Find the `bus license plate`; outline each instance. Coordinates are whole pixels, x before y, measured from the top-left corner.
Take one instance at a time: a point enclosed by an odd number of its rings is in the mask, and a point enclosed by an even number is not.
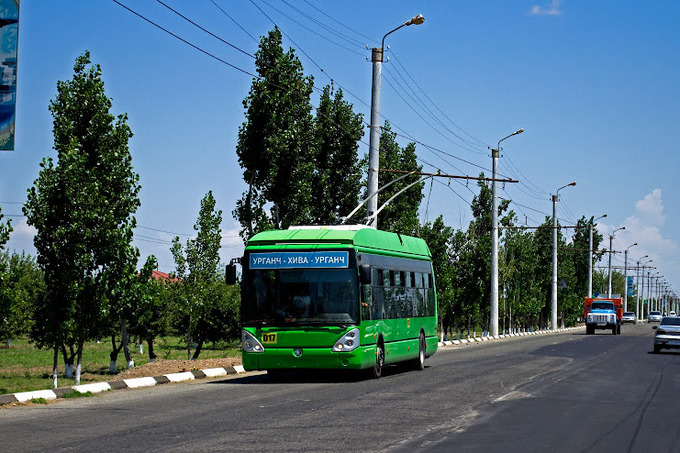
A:
[[[277,333],[263,333],[262,336],[262,343],[265,344],[276,344],[277,340]]]

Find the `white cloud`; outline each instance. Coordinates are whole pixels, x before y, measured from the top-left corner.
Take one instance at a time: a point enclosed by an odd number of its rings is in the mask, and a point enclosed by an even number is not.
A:
[[[530,15],[560,15],[563,13],[560,9],[561,4],[561,0],[551,0],[549,5],[547,8],[537,5],[533,6],[529,12]]]
[[[650,194],[646,195],[643,199],[636,202],[636,209],[638,214],[648,223],[656,225],[660,227],[664,225],[666,216],[663,213],[663,205],[661,197],[661,189],[654,189]]]
[[[25,216],[17,223],[14,218],[11,225],[12,226],[12,230],[9,241],[6,246],[6,250],[20,253],[23,251],[31,255],[35,256],[36,252],[33,244],[33,240],[37,230],[32,226],[28,225]]]
[[[635,203],[635,213],[624,220],[621,225],[602,225],[600,231],[604,236],[603,248],[608,248],[609,235],[615,230],[623,226],[625,230],[616,231],[613,243],[613,250],[622,251],[629,247],[628,258],[628,267],[634,266],[637,259],[646,255],[653,260],[651,264],[670,282],[680,282],[680,262],[677,258],[680,246],[672,240],[664,237],[663,228],[666,216],[663,212],[662,192],[659,188],[654,190]],[[616,254],[614,259],[623,265],[623,254]],[[633,243],[637,243],[636,247],[630,247]]]

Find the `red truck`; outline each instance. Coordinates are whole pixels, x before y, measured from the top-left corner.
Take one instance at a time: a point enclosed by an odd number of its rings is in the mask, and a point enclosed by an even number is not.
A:
[[[596,298],[585,298],[584,307],[584,318],[586,322],[586,334],[593,334],[596,329],[611,329],[613,335],[621,334],[621,330],[623,310],[622,298],[604,298],[598,297]]]

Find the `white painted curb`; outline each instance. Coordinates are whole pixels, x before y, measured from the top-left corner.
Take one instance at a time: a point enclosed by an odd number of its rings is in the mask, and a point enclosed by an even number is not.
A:
[[[52,390],[39,390],[37,391],[33,391],[17,393],[14,394],[15,398],[20,402],[24,402],[39,398],[50,399],[56,399],[57,397],[56,393]]]
[[[107,391],[111,390],[111,386],[106,382],[98,382],[94,383],[73,386],[72,389],[80,393],[87,393],[88,391],[92,393],[98,393],[103,391]]]
[[[155,386],[158,382],[152,377],[140,377],[142,378],[123,379],[124,383],[126,384],[128,388],[138,388],[142,387]]]
[[[186,372],[174,373],[163,375],[166,377],[172,382],[180,382],[188,380],[192,380],[195,379],[194,375],[189,371]]]
[[[215,377],[226,376],[227,374],[226,370],[223,368],[213,368],[211,369],[202,369],[201,371],[208,377]]]

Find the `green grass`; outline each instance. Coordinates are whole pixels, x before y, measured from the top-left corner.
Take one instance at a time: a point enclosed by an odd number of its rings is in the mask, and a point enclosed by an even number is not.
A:
[[[0,394],[48,389],[52,388],[52,375],[53,351],[38,349],[25,338],[14,339],[9,348],[4,345],[0,347]],[[112,348],[110,340],[106,341],[85,343],[80,384],[110,380],[112,374],[109,373],[110,354]],[[173,360],[187,360],[186,345],[181,337],[163,337],[154,341],[154,349],[158,359]],[[228,344],[217,344],[214,350],[212,343],[205,345],[198,359],[233,357],[240,354],[240,350],[234,347],[232,342]],[[137,367],[149,362],[147,346],[144,342],[144,354],[139,354],[138,344],[130,344],[130,352]],[[75,385],[75,380],[66,378],[62,357],[60,353],[58,368],[58,387],[69,387]],[[124,371],[127,365],[122,350],[118,357],[116,372]]]
[[[73,391],[62,394],[62,398],[76,398],[91,397],[95,395],[93,393],[89,391],[85,392],[81,392],[73,390]]]

